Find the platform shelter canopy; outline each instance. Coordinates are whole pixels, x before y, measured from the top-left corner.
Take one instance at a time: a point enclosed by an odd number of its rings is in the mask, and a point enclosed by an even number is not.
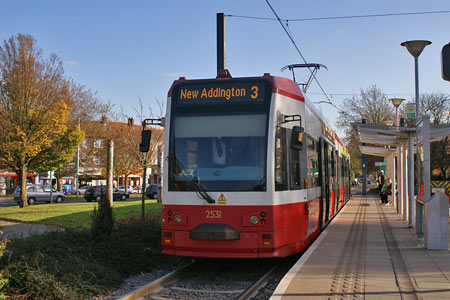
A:
[[[416,128],[411,128],[368,124],[356,123],[351,124],[355,130],[357,138],[360,144],[360,149],[363,154],[386,157],[396,150],[397,145],[401,144],[408,140],[408,139],[411,134],[415,134]]]
[[[416,136],[416,128],[404,127],[388,126],[357,123],[352,123],[352,125],[355,130],[357,138],[360,144],[360,149],[363,154],[374,155],[376,156],[387,157],[395,151],[397,146],[403,143],[406,143],[410,136]],[[434,125],[430,126],[430,142],[438,141],[446,137],[450,137],[450,124],[443,124],[439,125]],[[419,127],[417,131],[419,138],[419,143],[421,142],[422,136],[421,132],[423,127]]]
[[[434,125],[430,126],[430,142],[434,142],[439,141],[447,137],[450,137],[450,124],[441,124],[439,125]],[[421,141],[423,135],[421,134],[422,132],[422,127],[419,127],[418,131],[419,141]]]
[[[360,149],[361,153],[368,155],[376,156],[381,157],[386,157],[390,155],[396,151],[396,147],[390,147],[384,146],[386,147],[368,146],[364,146],[360,145]]]

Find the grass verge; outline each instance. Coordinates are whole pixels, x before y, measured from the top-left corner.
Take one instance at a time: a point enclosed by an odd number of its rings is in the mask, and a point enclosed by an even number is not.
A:
[[[102,294],[120,286],[123,280],[131,275],[149,272],[162,266],[173,267],[181,263],[179,258],[161,255],[159,214],[154,214],[151,218],[143,222],[139,221],[116,225],[110,237],[100,241],[92,241],[89,230],[75,230],[69,229],[64,232],[57,232],[21,239],[14,239],[8,242],[8,254],[4,255],[1,261],[2,269],[5,268],[9,283],[2,291],[13,300],[20,299],[91,299],[97,295]]]
[[[99,205],[95,202],[76,202],[78,203],[44,204],[34,205],[24,208],[16,206],[0,208],[0,219],[12,221],[38,223],[48,225],[59,226],[68,229],[75,229],[79,228],[84,229],[90,228],[92,211]],[[129,201],[119,202],[114,202],[113,212],[116,220],[131,218],[142,215],[141,205],[142,201]],[[161,204],[156,202],[156,200],[145,200],[145,214],[150,215],[159,214],[161,211]]]

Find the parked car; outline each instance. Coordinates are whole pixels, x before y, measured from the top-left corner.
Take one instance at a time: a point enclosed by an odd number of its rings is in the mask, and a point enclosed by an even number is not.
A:
[[[106,194],[106,186],[92,186],[87,189],[86,190],[84,194],[84,199],[89,202],[94,201],[92,200],[97,201],[97,202],[101,200],[101,195],[102,193]],[[127,193],[123,191],[118,190],[118,189],[113,187],[113,200],[120,200],[124,201],[129,198],[129,193]]]
[[[78,189],[78,195],[81,195],[85,193],[85,191],[91,186],[86,185],[84,186],[80,186]],[[76,194],[76,188],[74,187],[72,187],[71,194]]]
[[[146,187],[146,191],[145,195],[150,199],[157,199],[158,187],[155,183],[154,185],[149,185],[151,186]]]
[[[134,192],[136,192],[136,194],[141,194],[142,192],[142,187],[138,186],[134,186],[133,189]]]
[[[132,186],[128,186],[128,193],[133,194],[137,193]],[[121,191],[125,192],[125,186],[119,186],[118,190]]]
[[[47,186],[31,184],[32,185],[27,185],[27,201],[30,206],[38,202],[44,202],[51,203],[50,195],[52,190],[52,198],[53,202],[58,203],[62,203],[64,200],[64,194],[52,188]],[[19,185],[14,192],[14,199],[19,205],[20,201],[20,196],[21,188]]]

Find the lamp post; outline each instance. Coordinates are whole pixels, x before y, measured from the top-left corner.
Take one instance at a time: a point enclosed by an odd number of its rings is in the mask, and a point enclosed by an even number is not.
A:
[[[403,98],[390,98],[389,100],[394,106],[396,110],[396,125],[398,128],[399,124],[398,109],[398,108],[405,99]]]
[[[406,41],[400,44],[407,48],[408,52],[414,57],[415,67],[415,115],[415,119],[416,127],[418,126],[419,114],[419,92],[418,69],[418,58],[421,53],[426,46],[431,44],[431,42],[427,40],[415,40],[411,41]],[[414,156],[413,146],[414,148],[413,137],[410,133],[409,135],[408,174],[409,175],[408,192],[409,201],[408,206],[409,210],[408,217],[409,226],[412,227],[414,222],[414,214],[413,210],[414,204],[414,170],[413,166]],[[417,176],[416,189],[417,195],[419,190],[419,183],[418,178],[420,178],[420,174],[419,160],[417,156],[416,161],[416,166]],[[417,145],[418,148],[418,142]]]
[[[416,115],[415,117],[416,123],[416,127],[418,123],[419,113],[419,93],[418,70],[418,58],[421,53],[426,46],[431,44],[431,42],[427,40],[414,40],[410,41],[406,41],[400,44],[405,47],[406,47],[409,53],[414,57],[415,67],[415,104],[416,106],[415,111]]]

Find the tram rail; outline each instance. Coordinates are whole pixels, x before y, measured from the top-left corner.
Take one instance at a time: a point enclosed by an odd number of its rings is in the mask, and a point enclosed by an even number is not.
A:
[[[232,299],[243,300],[250,299],[259,293],[257,292],[270,281],[277,277],[281,279],[286,272],[295,262],[299,255],[296,255],[297,258],[290,258],[267,260],[262,265],[260,260],[243,261],[241,260],[199,260],[159,278],[142,287],[135,290],[124,296],[116,298],[122,300],[134,300],[138,299],[153,300],[184,299],[212,299],[216,300],[225,299]]]

